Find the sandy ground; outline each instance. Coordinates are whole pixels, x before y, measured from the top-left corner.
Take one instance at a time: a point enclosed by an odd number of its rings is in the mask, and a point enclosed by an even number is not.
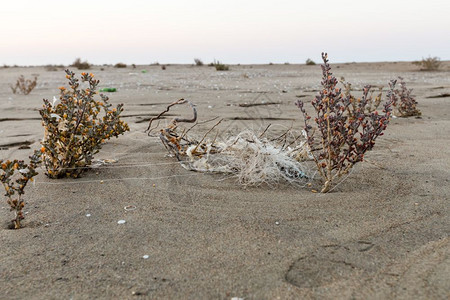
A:
[[[441,72],[419,72],[411,63],[333,64],[334,75],[343,76],[359,90],[365,84],[386,85],[389,79],[402,76],[417,97],[422,118],[393,119],[385,135],[378,140],[374,150],[366,157],[371,163],[358,164],[349,177],[330,193],[320,194],[284,184],[272,188],[265,186],[243,188],[232,178],[186,171],[167,155],[160,142],[144,133],[149,118],[162,110],[166,104],[183,97],[197,104],[201,121],[218,116],[224,118],[223,131],[250,128],[259,129],[271,123],[281,130],[290,126],[301,128],[303,121],[301,114],[293,104],[299,98],[310,101],[319,87],[321,75],[320,66],[278,65],[232,66],[229,72],[217,72],[212,67],[169,66],[163,71],[160,66],[139,66],[135,69],[95,68],[91,70],[101,82],[100,87],[116,87],[118,92],[109,94],[112,103],[125,103],[124,116],[132,131],[107,143],[96,158],[116,159],[117,163],[86,172],[81,179],[50,180],[41,169],[34,186],[27,187],[25,229],[9,231],[6,224],[12,217],[4,199],[0,207],[0,299],[230,299],[234,297],[250,299],[447,299],[450,295],[450,142],[450,98],[426,98],[450,92],[450,62],[444,62]],[[58,87],[66,84],[63,71],[51,72],[42,67],[0,69],[0,158],[26,158],[33,149],[37,149],[43,133],[38,112],[44,98],[50,99],[58,94]],[[29,96],[13,95],[9,87],[21,73],[27,77],[38,73],[38,86]],[[280,102],[276,105],[243,108],[238,103]],[[181,107],[174,109],[173,114],[188,112]],[[123,210],[129,204],[137,207],[132,211]]]

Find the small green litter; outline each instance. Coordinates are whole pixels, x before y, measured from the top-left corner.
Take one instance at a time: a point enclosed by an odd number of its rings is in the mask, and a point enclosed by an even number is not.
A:
[[[144,69],[145,70],[141,70],[142,73],[147,73],[148,71]]]
[[[101,92],[115,92],[118,90],[115,88],[103,88],[98,90]]]

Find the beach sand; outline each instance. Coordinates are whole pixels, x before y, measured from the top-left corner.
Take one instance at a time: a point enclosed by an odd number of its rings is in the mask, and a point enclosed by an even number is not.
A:
[[[402,75],[418,101],[422,117],[392,119],[385,134],[377,140],[374,150],[366,155],[368,161],[357,165],[349,177],[328,194],[313,193],[310,188],[300,188],[281,183],[275,186],[242,187],[233,178],[187,171],[169,156],[158,139],[145,134],[149,118],[164,110],[166,105],[180,98],[188,99],[197,104],[200,122],[217,116],[224,119],[220,130],[262,129],[270,123],[281,132],[289,127],[303,128],[303,117],[293,103],[299,98],[309,103],[320,87],[321,71],[319,66],[291,65],[232,65],[229,72],[219,72],[208,66],[170,65],[164,70],[157,66],[118,69],[108,66],[90,69],[101,82],[100,87],[115,87],[119,91],[108,94],[112,104],[124,103],[123,119],[130,125],[131,131],[107,142],[96,159],[113,159],[117,162],[88,171],[79,179],[48,180],[41,168],[34,184],[26,188],[24,229],[10,231],[6,226],[13,217],[3,196],[0,206],[0,299],[230,299],[234,297],[250,299],[444,299],[450,296],[450,98],[426,98],[450,92],[450,62],[444,62],[440,72],[421,72],[409,62],[392,63],[366,63],[332,64],[334,76],[342,76],[358,90],[366,84],[387,86],[389,80]],[[0,68],[0,157],[4,159],[25,158],[38,148],[43,135],[38,109],[42,107],[42,99],[58,97],[58,87],[66,84],[64,71],[46,71],[44,67]],[[9,87],[22,74],[27,78],[38,73],[38,86],[28,95],[14,95]],[[174,107],[170,115],[191,115],[187,107]],[[280,104],[240,107],[240,103],[260,103],[264,101]],[[201,136],[212,124],[208,123],[195,128]],[[136,206],[135,210],[124,210],[129,205]]]

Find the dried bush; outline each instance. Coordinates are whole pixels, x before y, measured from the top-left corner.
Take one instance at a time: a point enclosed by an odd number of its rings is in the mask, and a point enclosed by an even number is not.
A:
[[[416,108],[418,103],[412,95],[411,96],[412,89],[408,89],[404,80],[402,77],[398,77],[400,84],[400,89],[395,89],[395,96],[399,96],[394,98],[393,106],[395,107],[395,115],[400,117],[419,116],[421,115],[421,111]]]
[[[45,67],[46,71],[52,72],[57,71],[58,71],[58,68],[56,66],[52,65],[46,65]]]
[[[307,65],[316,65],[316,63],[312,60],[308,58],[305,63]]]
[[[229,70],[229,66],[221,63],[220,61],[214,61],[214,66],[217,71],[227,71]]]
[[[421,71],[434,71],[438,70],[441,64],[440,58],[438,57],[431,57],[431,56],[427,58],[422,58],[422,61],[416,61],[412,63],[416,65],[417,65],[421,67]]]
[[[114,65],[114,68],[125,68],[128,66],[124,63],[118,63]]]
[[[82,62],[80,58],[76,58],[74,62],[71,65],[71,67],[75,67],[79,70],[86,70],[91,68],[91,64],[86,61]]]
[[[194,58],[195,65],[198,66],[203,66],[204,65],[203,61],[198,58]]]
[[[23,75],[21,75],[17,80],[16,85],[14,86],[10,85],[11,89],[14,94],[19,93],[23,93],[21,94],[27,95],[36,87],[37,83],[37,78],[35,75],[34,80],[29,79],[25,79]]]
[[[119,104],[116,108],[111,108],[112,104],[108,104],[108,97],[100,94],[101,100],[97,101],[94,98],[99,81],[94,79],[93,74],[81,73],[81,81],[88,84],[87,88],[81,90],[79,81],[73,72],[66,70],[66,77],[69,82],[70,90],[60,86],[60,97],[58,101],[55,97],[53,103],[46,99],[40,112],[45,130],[45,135],[42,142],[43,148],[42,160],[47,171],[46,175],[51,178],[72,177],[77,178],[91,164],[93,157],[99,150],[104,142],[114,136],[117,137],[130,129],[119,117],[123,109],[123,104]],[[101,109],[105,115],[100,116]]]
[[[45,66],[46,71],[51,71],[49,72],[58,71],[61,69],[64,69],[64,65],[52,65],[50,64]]]
[[[364,88],[362,97],[353,110],[350,118],[348,112],[352,100],[349,96],[345,96],[337,86],[338,81],[333,75],[328,61],[327,54],[322,53],[323,62],[322,69],[323,76],[321,84],[323,88],[311,103],[316,112],[315,122],[318,128],[314,130],[310,123],[311,117],[307,114],[302,101],[297,101],[297,105],[303,113],[305,122],[305,130],[309,147],[318,171],[323,181],[322,193],[328,192],[337,178],[348,173],[354,164],[363,161],[365,153],[373,148],[376,138],[382,135],[389,121],[394,94],[395,81],[391,81],[390,90],[387,96],[388,100],[384,105],[383,115],[376,111],[369,114],[365,112],[368,101],[370,86]]]
[[[379,86],[381,87],[378,87],[378,92],[375,97],[373,95],[375,91],[373,90],[370,91],[370,95],[368,101],[367,108],[367,112],[370,113],[374,112],[374,111],[378,110],[379,107],[381,103],[382,97],[383,86]]]
[[[346,81],[344,77],[340,77],[342,78],[338,81],[343,85],[343,95],[350,100],[350,104],[347,108],[347,113],[350,118],[354,117],[353,112],[357,110],[357,107],[361,100],[361,99],[357,98],[352,95],[352,84]],[[378,110],[380,104],[381,104],[383,86],[378,87],[378,92],[376,96],[374,96],[374,90],[370,89],[369,93],[367,96],[367,104],[364,109],[366,113],[371,113]]]
[[[21,222],[24,218],[23,209],[25,205],[25,202],[22,197],[26,186],[29,181],[33,181],[33,177],[37,175],[36,168],[40,161],[41,154],[37,151],[30,157],[30,161],[27,165],[23,160],[12,160],[14,161],[7,160],[5,161],[0,159],[0,180],[6,192],[7,201],[11,211],[14,211],[15,217],[12,221],[12,226],[14,229],[18,229],[22,227]]]

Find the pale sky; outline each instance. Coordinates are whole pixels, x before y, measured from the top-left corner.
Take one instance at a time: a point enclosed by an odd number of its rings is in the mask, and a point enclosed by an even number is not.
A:
[[[372,1],[358,0],[316,0],[312,1],[290,0],[267,1],[263,0],[228,0],[224,1],[188,0],[131,0],[125,1],[103,0],[79,0],[75,1],[47,0],[8,0],[3,2],[0,9],[0,64],[21,65],[70,64],[78,57],[95,64],[114,64],[118,62],[141,64],[160,63],[193,63],[193,58],[199,58],[206,63],[216,60],[231,64],[270,63],[304,63],[308,57],[319,63],[321,51],[327,51],[332,62],[395,61],[406,61],[419,60],[423,57],[437,56],[444,60],[450,60],[450,0],[436,0],[421,1],[388,0]]]

